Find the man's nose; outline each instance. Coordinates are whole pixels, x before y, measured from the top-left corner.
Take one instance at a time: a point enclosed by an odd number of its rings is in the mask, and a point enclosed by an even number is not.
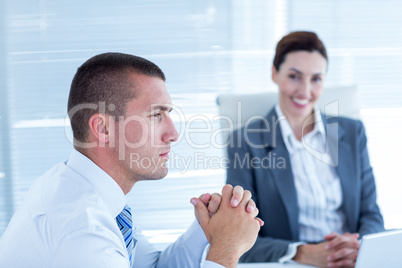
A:
[[[165,131],[162,137],[163,142],[168,143],[177,141],[179,135],[170,116],[169,115],[166,119],[167,126]]]

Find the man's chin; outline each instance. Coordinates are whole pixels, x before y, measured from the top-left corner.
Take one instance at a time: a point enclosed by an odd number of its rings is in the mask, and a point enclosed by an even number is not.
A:
[[[168,168],[166,167],[162,167],[164,168],[159,168],[158,170],[154,170],[151,175],[150,175],[148,179],[151,180],[158,180],[162,179],[167,176],[168,172]]]

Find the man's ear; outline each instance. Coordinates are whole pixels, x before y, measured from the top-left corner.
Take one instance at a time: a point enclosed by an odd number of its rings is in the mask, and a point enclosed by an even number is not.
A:
[[[110,116],[104,114],[100,114],[99,113],[92,115],[88,122],[89,124],[90,130],[92,134],[96,139],[99,143],[99,145],[109,143],[110,139],[111,130],[110,121]]]
[[[272,66],[272,70],[271,72],[272,76],[271,77],[273,82],[277,84],[277,79],[276,81],[278,72],[273,64],[273,66]]]

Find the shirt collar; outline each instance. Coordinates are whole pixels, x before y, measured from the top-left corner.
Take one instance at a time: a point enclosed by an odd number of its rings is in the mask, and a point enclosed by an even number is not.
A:
[[[74,149],[71,154],[70,157],[65,164],[76,172],[91,184],[95,189],[108,208],[111,214],[114,218],[118,216],[123,209],[127,202],[124,194],[122,190],[112,177],[111,177],[97,165],[93,162],[87,157]]]
[[[292,153],[294,149],[303,145],[298,141],[295,136],[292,129],[291,129],[290,125],[282,111],[279,104],[275,104],[275,110],[278,116],[278,119],[282,134],[285,145],[288,151]],[[314,128],[311,132],[304,136],[304,138],[317,137],[315,136],[321,137],[323,144],[327,143],[326,142],[326,138],[324,125],[322,120],[322,116],[318,107],[316,106],[314,109]]]

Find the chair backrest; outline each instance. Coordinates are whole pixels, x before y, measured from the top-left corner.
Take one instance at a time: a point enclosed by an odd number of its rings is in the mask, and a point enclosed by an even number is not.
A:
[[[243,126],[248,120],[249,122],[254,118],[264,116],[269,112],[278,101],[278,92],[265,92],[267,93],[249,94],[222,94],[217,97],[217,103],[219,106],[221,116],[226,116],[229,120],[221,120],[221,127],[226,129],[231,128],[231,122],[233,125],[233,130]],[[321,111],[328,116],[343,116],[360,119],[360,99],[357,86],[351,85],[352,86],[333,87],[324,89],[323,93],[317,103]],[[226,143],[229,133],[223,133],[223,139]]]

